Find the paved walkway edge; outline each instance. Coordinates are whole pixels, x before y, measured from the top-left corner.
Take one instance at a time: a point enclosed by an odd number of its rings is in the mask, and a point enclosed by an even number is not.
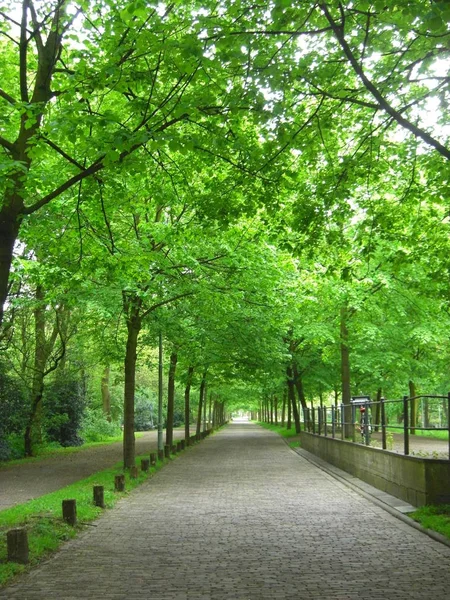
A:
[[[301,448],[292,448],[287,440],[283,438],[288,447],[296,454],[304,458],[334,478],[372,502],[406,524],[425,534],[434,540],[450,547],[450,540],[443,535],[439,533],[424,527],[403,513],[415,511],[416,507],[408,504],[397,498],[385,493],[327,462],[323,460],[311,453]],[[390,504],[385,501],[390,499]]]

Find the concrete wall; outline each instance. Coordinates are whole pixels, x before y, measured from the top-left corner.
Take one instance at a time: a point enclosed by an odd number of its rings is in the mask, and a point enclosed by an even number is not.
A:
[[[324,460],[346,471],[379,489],[404,500],[415,506],[421,506],[427,504],[435,504],[450,503],[450,460],[425,459],[413,456],[404,456],[396,453],[336,439],[302,432],[300,437],[302,448],[318,456]]]

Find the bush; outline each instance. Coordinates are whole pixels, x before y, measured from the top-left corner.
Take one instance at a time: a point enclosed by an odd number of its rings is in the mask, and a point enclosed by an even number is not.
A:
[[[115,437],[121,435],[121,429],[118,423],[114,422],[108,422],[103,413],[102,409],[86,409],[82,423],[81,434],[86,442],[98,442],[103,441],[111,437]]]
[[[47,386],[44,398],[44,421],[47,439],[51,441],[57,442],[63,446],[77,446],[82,444],[83,440],[79,434],[85,410],[86,397],[84,381],[70,377],[60,377]]]
[[[154,405],[152,401],[147,397],[142,394],[142,396],[138,391],[136,395],[135,402],[135,431],[146,431],[154,428]]]
[[[27,396],[21,384],[16,380],[7,374],[4,366],[0,365],[0,459],[2,461],[20,457],[20,451],[11,443],[18,435],[23,433],[26,423],[28,408]]]

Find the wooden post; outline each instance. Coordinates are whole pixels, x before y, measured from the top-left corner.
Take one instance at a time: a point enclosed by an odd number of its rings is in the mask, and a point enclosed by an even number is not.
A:
[[[70,525],[73,526],[76,524],[77,520],[76,499],[67,499],[62,501],[62,510],[63,520]]]
[[[141,470],[144,472],[148,472],[150,467],[150,460],[148,459],[142,459],[141,462]]]
[[[170,458],[170,450],[171,450],[169,445],[165,445],[164,448],[164,454],[165,458]]]
[[[177,447],[176,445],[172,445],[171,450],[172,454],[176,454],[177,452]]]
[[[24,564],[29,563],[29,552],[27,532],[25,528],[15,528],[7,532],[7,557],[8,561]]]
[[[137,479],[138,477],[138,468],[135,466],[134,466],[130,468],[130,477],[133,479]]]
[[[93,486],[93,499],[94,505],[103,508],[105,508],[104,497],[104,487],[102,486],[96,485],[98,486]]]
[[[186,443],[184,439],[180,441],[181,449],[182,450],[184,450],[186,446]]]
[[[164,450],[158,450],[158,460],[162,462],[164,459]]]
[[[178,441],[176,445],[176,450],[178,454],[180,452],[182,448],[181,445],[181,441]]]
[[[115,475],[115,491],[119,492],[123,492],[125,489],[125,474]]]
[[[150,465],[152,466],[156,466],[157,458],[157,457],[156,453],[150,453]]]

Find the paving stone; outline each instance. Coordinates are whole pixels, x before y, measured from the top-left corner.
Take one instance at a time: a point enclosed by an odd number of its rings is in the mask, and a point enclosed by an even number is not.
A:
[[[282,599],[369,600],[448,600],[450,579],[450,549],[405,524],[288,448],[279,436],[252,424],[233,424],[183,454],[100,518],[96,525],[65,545],[53,558],[9,587],[0,590],[0,598],[12,600],[150,599],[157,600],[274,600]]]

